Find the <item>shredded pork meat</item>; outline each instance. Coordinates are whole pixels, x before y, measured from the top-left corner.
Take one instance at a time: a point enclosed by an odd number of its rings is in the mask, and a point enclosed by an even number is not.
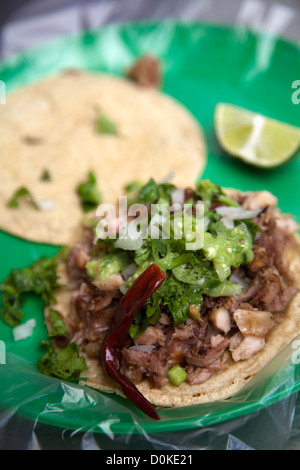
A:
[[[157,59],[150,55],[146,55],[137,60],[133,65],[127,72],[127,77],[135,82],[140,86],[147,88],[158,88],[161,83],[161,78],[160,65]]]
[[[276,314],[285,310],[297,291],[293,284],[288,268],[282,255],[283,249],[294,242],[293,235],[295,228],[290,219],[282,215],[273,207],[277,200],[266,192],[257,194],[236,195],[236,199],[246,208],[259,208],[263,209],[255,221],[263,231],[258,233],[254,248],[254,260],[249,264],[232,270],[232,276],[242,282],[245,289],[240,298],[228,297],[215,298],[204,296],[202,308],[198,315],[193,315],[184,324],[174,325],[166,309],[162,312],[161,317],[155,325],[148,326],[143,333],[134,340],[129,338],[122,352],[122,372],[132,381],[137,383],[147,378],[153,387],[159,387],[168,382],[167,373],[172,366],[179,364],[186,368],[188,376],[187,381],[191,384],[200,384],[208,380],[214,372],[229,366],[231,362],[248,359],[263,348],[266,340],[275,323]],[[103,285],[91,282],[86,275],[85,265],[92,258],[91,253],[94,249],[92,231],[87,229],[82,239],[71,251],[68,258],[68,268],[72,293],[72,304],[77,321],[72,323],[72,340],[77,342],[89,357],[99,357],[102,341],[110,329],[121,295],[119,287],[122,283],[121,275],[114,276]],[[192,196],[191,190],[186,190],[187,196]]]

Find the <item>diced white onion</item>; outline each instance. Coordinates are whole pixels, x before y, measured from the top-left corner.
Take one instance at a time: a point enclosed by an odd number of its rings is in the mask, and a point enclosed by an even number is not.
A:
[[[19,325],[13,328],[13,333],[14,341],[17,341],[25,339],[31,336],[32,336],[33,330],[36,325],[36,321],[35,319],[31,319],[24,323]]]
[[[55,205],[55,201],[53,200],[46,200],[42,201],[38,201],[37,204],[40,210],[45,211],[49,211],[54,209]]]
[[[219,214],[228,219],[234,220],[251,219],[257,216],[261,211],[261,209],[251,210],[246,210],[242,208],[236,207],[223,206],[216,208],[216,210]]]
[[[234,228],[234,223],[233,219],[231,219],[227,217],[223,217],[221,220],[227,229],[231,229],[230,230]]]
[[[205,280],[205,276],[203,276],[203,277],[196,281],[199,286],[202,286]]]
[[[125,239],[117,239],[114,244],[114,247],[126,250],[137,250],[142,247],[143,241],[141,238],[135,239],[130,239],[129,237]]]
[[[177,188],[179,189],[175,189],[171,194],[171,199],[173,204],[177,203],[181,205],[185,204],[184,203],[185,191],[183,188]]]
[[[130,225],[132,224],[128,224],[128,226],[124,225],[120,227],[119,232],[119,239],[118,239],[114,242],[114,246],[121,249],[128,250],[137,250],[142,246],[143,242],[141,235],[142,234],[137,231],[133,229],[135,228]]]

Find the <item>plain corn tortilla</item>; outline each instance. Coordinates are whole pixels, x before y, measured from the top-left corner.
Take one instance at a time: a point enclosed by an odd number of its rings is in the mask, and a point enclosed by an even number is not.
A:
[[[276,324],[267,339],[264,348],[249,359],[235,363],[232,359],[228,368],[214,373],[204,384],[192,385],[185,382],[178,387],[168,384],[159,389],[151,388],[147,379],[136,386],[151,403],[160,406],[174,407],[220,401],[228,398],[240,391],[244,386],[286,346],[300,334],[300,291],[290,303],[286,312],[274,314]],[[123,395],[120,386],[108,377],[105,372],[100,360],[86,358],[88,369],[86,373],[87,385],[105,392],[113,392]],[[285,248],[284,256],[289,264],[290,270],[296,286],[300,289],[300,242],[297,235],[294,247]],[[56,293],[57,304],[53,307],[62,314],[67,325],[72,322],[73,312],[71,306],[71,295],[66,287]],[[63,284],[68,285],[65,265],[61,264],[59,268],[59,275]],[[46,322],[49,330],[51,330],[48,319],[48,309],[46,309]]]
[[[1,213],[0,228],[19,237],[38,242],[44,242],[56,245],[70,245],[76,241],[83,216],[79,198],[76,192],[77,185],[85,180],[90,170],[94,172],[104,202],[115,204],[125,185],[134,180],[148,181],[150,177],[159,180],[174,172],[173,184],[180,186],[193,186],[205,163],[205,149],[202,131],[197,121],[185,107],[169,96],[157,90],[140,88],[128,80],[103,74],[91,74],[80,72],[69,72],[25,87],[10,94],[5,105],[0,108],[0,163],[1,167],[0,208]],[[6,204],[19,187],[26,187],[37,202],[44,204],[49,210],[38,210],[23,200],[18,208],[12,209]],[[96,130],[97,113],[100,111],[117,125],[118,135],[101,135]],[[51,174],[51,181],[42,181],[41,176],[46,169]]]

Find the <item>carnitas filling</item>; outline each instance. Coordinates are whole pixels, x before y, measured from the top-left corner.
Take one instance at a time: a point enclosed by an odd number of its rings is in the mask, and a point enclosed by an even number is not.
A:
[[[178,190],[169,184],[153,186],[152,200],[144,200],[148,204],[157,201],[165,189],[164,198],[182,203],[202,200],[205,205],[205,215],[207,222],[204,247],[199,250],[184,252],[178,240],[144,240],[142,246],[127,250],[113,241],[107,242],[96,240],[93,229],[87,228],[79,242],[70,250],[67,263],[72,297],[73,314],[68,321],[68,328],[71,333],[70,341],[75,341],[87,357],[100,359],[101,345],[111,329],[119,301],[141,272],[153,262],[162,265],[168,276],[164,283],[137,314],[130,328],[126,344],[122,349],[121,373],[136,385],[146,379],[152,387],[159,387],[170,382],[177,386],[184,381],[190,384],[202,384],[215,373],[235,362],[247,360],[263,348],[270,332],[278,323],[297,291],[294,285],[284,255],[285,250],[295,243],[294,235],[298,227],[291,217],[283,214],[278,210],[276,197],[266,191],[259,192],[229,193],[205,180],[193,189]],[[177,368],[183,371],[177,383],[169,372]],[[237,218],[228,217],[230,207],[236,210]],[[143,200],[143,194],[148,194],[144,187],[137,194]]]

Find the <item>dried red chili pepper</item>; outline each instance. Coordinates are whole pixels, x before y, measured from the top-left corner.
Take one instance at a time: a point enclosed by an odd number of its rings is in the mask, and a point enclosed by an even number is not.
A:
[[[137,279],[133,285],[121,299],[115,317],[115,321],[112,330],[104,342],[102,348],[102,361],[107,374],[120,384],[124,393],[136,406],[153,419],[159,420],[160,418],[154,407],[139,391],[134,384],[121,374],[120,370],[122,357],[121,351],[124,346],[130,326],[138,310],[144,305],[146,301],[160,286],[164,282],[166,275],[157,265],[151,264]]]

